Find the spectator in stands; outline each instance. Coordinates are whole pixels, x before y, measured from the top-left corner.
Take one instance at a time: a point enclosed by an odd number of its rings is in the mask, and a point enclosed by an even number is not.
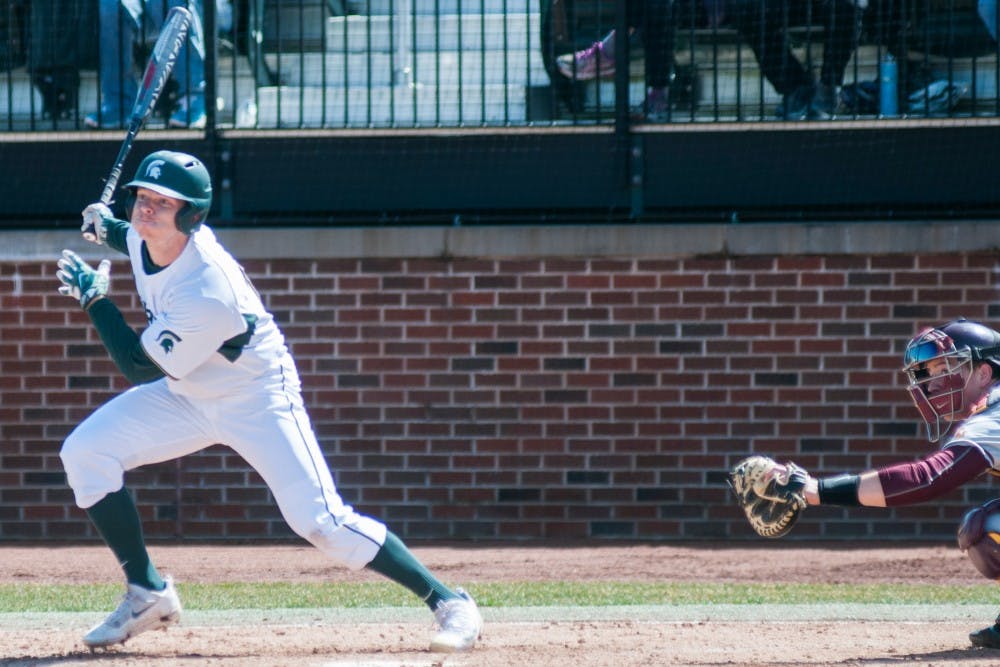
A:
[[[645,58],[646,97],[639,112],[648,120],[664,120],[669,115],[670,103],[669,88],[674,75],[674,54],[672,12],[672,0],[628,0],[627,4],[629,32],[629,38],[636,34],[642,41]],[[581,81],[612,77],[615,72],[615,31],[611,31],[607,36],[583,50],[559,56],[556,62],[560,73],[568,78]]]
[[[731,22],[752,49],[761,68],[762,73],[783,98],[776,115],[783,120],[828,119],[835,113],[838,97],[838,89],[842,85],[845,71],[857,42],[861,9],[849,0],[817,0],[813,7],[812,19],[824,28],[822,63],[818,83],[806,66],[796,58],[790,47],[786,30],[788,26],[808,23],[810,17],[805,3],[783,0],[728,0],[726,12]]]
[[[978,12],[986,27],[994,41],[998,41],[997,0],[978,0]]]
[[[187,45],[181,49],[174,67],[173,76],[178,85],[178,105],[168,120],[169,127],[205,127],[204,37],[201,20],[202,0],[99,0],[100,36],[100,76],[101,98],[99,111],[85,116],[84,123],[90,127],[118,127],[124,125],[137,93],[140,65],[135,60],[135,42],[157,32],[162,26],[169,9],[175,6],[184,6],[191,10],[193,20],[188,35]]]
[[[867,9],[863,20],[871,25],[867,28],[877,43],[884,45],[885,51],[892,55],[898,65],[897,108],[905,114],[935,115],[948,112],[955,107],[968,91],[968,84],[947,78],[934,80],[931,70],[922,55],[910,56],[911,48],[922,49],[924,42],[919,25],[926,20],[927,7],[921,3],[909,3],[896,0],[875,0],[869,7],[864,0],[859,0],[859,6]],[[880,108],[880,87],[878,79],[852,83],[841,88],[840,105],[846,113],[878,115]],[[989,10],[980,3],[980,14],[989,27],[986,14]]]

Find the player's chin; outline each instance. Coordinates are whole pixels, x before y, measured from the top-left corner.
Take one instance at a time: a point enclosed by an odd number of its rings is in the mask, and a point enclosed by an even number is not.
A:
[[[131,222],[134,229],[145,239],[162,233],[166,228],[166,224],[154,219],[147,219],[140,217],[136,217]]]

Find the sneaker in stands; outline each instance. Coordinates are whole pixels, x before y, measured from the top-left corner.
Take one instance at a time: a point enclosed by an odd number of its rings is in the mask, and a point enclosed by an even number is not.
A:
[[[665,121],[669,119],[671,107],[670,104],[669,87],[649,87],[647,93],[643,106],[644,116],[647,121],[658,122]]]
[[[177,109],[170,117],[168,123],[169,127],[182,128],[204,128],[206,123],[206,116],[204,95],[200,94],[194,94],[181,98]]]
[[[446,653],[465,651],[471,649],[480,636],[483,623],[482,617],[474,601],[469,594],[459,587],[456,591],[458,597],[440,602],[434,612],[436,624],[439,628],[430,646],[430,651]]]
[[[557,67],[562,75],[570,79],[581,81],[612,77],[615,72],[615,62],[612,48],[606,44],[606,40],[596,42],[589,47],[571,54],[564,54],[557,57],[556,61]],[[613,39],[609,42],[613,45]]]
[[[908,95],[906,108],[908,113],[912,115],[943,115],[953,110],[968,92],[968,88],[964,83],[945,80],[937,80],[919,88],[912,93]]]
[[[807,118],[813,120],[826,120],[834,117],[837,111],[838,103],[838,92],[835,86],[824,84],[818,84],[815,89],[814,94],[810,102],[807,114]]]
[[[128,112],[122,108],[109,104],[102,104],[99,110],[84,117],[84,125],[90,128],[101,129],[123,128],[128,122]]]
[[[852,83],[844,86],[840,89],[839,100],[840,105],[848,114],[863,115],[878,115],[880,106],[879,99],[879,82],[872,80]]]
[[[810,84],[806,84],[799,87],[790,93],[784,96],[776,111],[776,117],[781,120],[792,121],[804,120],[809,116],[810,108],[816,89],[814,85]]]
[[[129,583],[126,592],[117,608],[101,623],[90,630],[82,640],[90,648],[103,647],[122,643],[139,634],[151,630],[164,629],[178,621],[182,610],[172,578],[165,576],[166,588],[161,591],[154,591]]]

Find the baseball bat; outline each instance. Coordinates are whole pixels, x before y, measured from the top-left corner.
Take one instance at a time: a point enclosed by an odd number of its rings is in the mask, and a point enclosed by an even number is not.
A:
[[[174,7],[169,12],[148,61],[131,111],[127,133],[120,147],[117,157],[105,183],[100,199],[100,203],[109,204],[121,175],[124,163],[132,147],[134,140],[151,112],[171,73],[180,50],[183,46],[192,17],[189,11],[182,7]],[[92,241],[96,240],[96,231],[91,224],[83,233],[84,238]]]

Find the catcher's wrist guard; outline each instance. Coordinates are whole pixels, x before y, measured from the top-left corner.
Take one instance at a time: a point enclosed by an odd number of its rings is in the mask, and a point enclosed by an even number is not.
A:
[[[804,495],[804,488],[810,477],[806,471],[794,463],[781,464],[765,456],[752,456],[739,462],[729,474],[729,483],[752,528],[763,537],[776,538],[787,535],[807,505]]]
[[[860,481],[860,475],[843,474],[837,476],[818,480],[818,496],[821,505],[835,505],[849,507],[861,507],[858,496],[858,489]]]

